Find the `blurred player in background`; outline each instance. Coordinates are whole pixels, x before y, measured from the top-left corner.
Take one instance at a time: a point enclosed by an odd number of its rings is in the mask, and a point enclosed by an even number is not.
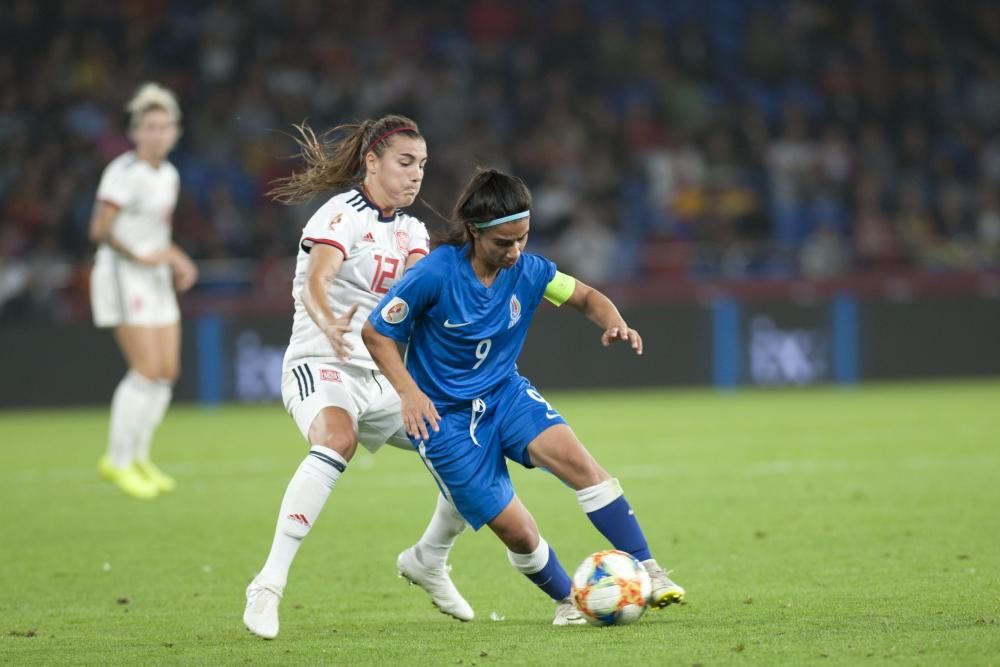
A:
[[[112,329],[129,368],[112,398],[108,451],[98,464],[101,475],[135,498],[149,499],[175,488],[175,481],[157,468],[150,460],[151,441],[171,401],[172,387],[179,374],[181,337],[180,316],[175,293],[189,290],[197,280],[197,269],[188,256],[171,241],[172,215],[178,198],[179,176],[174,166],[166,159],[179,137],[180,110],[174,94],[153,82],[142,85],[127,105],[134,149],[117,157],[107,166],[100,181],[95,208],[90,225],[90,238],[99,245],[91,277],[91,306],[96,326]]]
[[[427,156],[426,144],[414,121],[401,116],[392,115],[330,130],[331,141],[320,141],[308,127],[299,127],[305,170],[279,182],[271,194],[281,203],[305,202],[319,193],[351,188],[329,199],[307,222],[301,238],[293,284],[295,312],[290,343],[285,356],[282,384],[283,403],[311,448],[290,481],[281,504],[272,546],[265,565],[248,587],[244,623],[256,635],[273,639],[279,630],[278,607],[295,554],[318,517],[334,485],[347,468],[359,442],[374,453],[386,442],[412,451],[401,422],[398,396],[376,367],[356,330],[383,296],[410,266],[428,254],[428,234],[423,223],[399,210],[413,203],[421,187]],[[419,542],[399,555],[396,563],[401,575],[424,588],[441,611],[464,621],[473,619],[473,610],[455,588],[446,569],[447,555],[466,522],[447,501],[439,496],[433,517]]]
[[[522,180],[489,169],[476,175],[459,199],[453,218],[461,223],[449,239],[395,285],[369,317],[362,334],[371,354],[400,397],[403,423],[442,491],[475,529],[488,524],[507,547],[510,562],[556,601],[555,626],[586,622],[570,599],[571,580],[540,533],[534,519],[514,493],[504,457],[528,467],[544,467],[575,490],[581,508],[613,546],[641,560],[652,580],[651,606],[660,607],[683,600],[685,590],[673,582],[653,558],[644,535],[617,479],[611,478],[583,446],[560,415],[515,367],[532,317],[543,297],[556,305],[570,304],[602,329],[602,345],[624,342],[641,355],[643,342],[606,296],[558,270],[547,258],[523,253],[529,230],[531,194]],[[397,343],[408,343],[406,362],[399,354]]]

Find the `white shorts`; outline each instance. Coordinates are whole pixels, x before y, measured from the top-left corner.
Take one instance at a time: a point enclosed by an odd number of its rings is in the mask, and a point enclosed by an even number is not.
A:
[[[172,274],[169,265],[151,266],[141,266],[118,257],[112,257],[106,261],[100,260],[96,262],[91,273],[90,286],[91,306],[94,322],[97,327],[115,327],[121,325],[151,327],[167,326],[176,323],[181,319],[172,280]]]
[[[378,372],[330,360],[311,359],[298,361],[283,372],[281,389],[284,405],[308,443],[308,431],[319,412],[327,407],[340,407],[350,414],[358,434],[358,442],[374,454],[385,443],[410,451],[414,450],[403,428],[398,395],[387,379]]]

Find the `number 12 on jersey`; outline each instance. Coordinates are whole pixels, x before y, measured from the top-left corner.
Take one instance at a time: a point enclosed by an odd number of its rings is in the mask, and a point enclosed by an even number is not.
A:
[[[379,294],[385,294],[389,291],[389,287],[385,285],[385,280],[392,280],[396,278],[400,262],[399,258],[385,257],[375,253],[374,258],[377,264],[371,285],[372,291]]]

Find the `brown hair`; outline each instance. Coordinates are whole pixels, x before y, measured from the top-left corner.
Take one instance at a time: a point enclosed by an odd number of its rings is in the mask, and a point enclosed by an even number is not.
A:
[[[403,115],[388,115],[376,120],[367,119],[359,124],[338,125],[318,137],[307,124],[294,125],[300,136],[293,138],[300,147],[300,156],[305,164],[305,169],[294,173],[288,177],[276,179],[267,194],[274,200],[284,204],[295,204],[307,201],[317,194],[359,184],[365,179],[365,156],[370,151],[381,157],[392,135],[401,134],[414,138],[422,138],[416,123]]]
[[[530,209],[532,205],[532,196],[526,184],[519,178],[494,169],[480,169],[472,178],[457,200],[446,234],[439,239],[440,243],[460,246],[473,241],[469,228],[477,224]]]

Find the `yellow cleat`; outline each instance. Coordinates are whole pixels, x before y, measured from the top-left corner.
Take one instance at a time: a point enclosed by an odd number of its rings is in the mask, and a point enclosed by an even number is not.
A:
[[[134,465],[138,472],[160,492],[170,492],[176,489],[176,480],[164,473],[150,461],[137,461]]]
[[[104,456],[99,460],[98,467],[98,471],[101,478],[110,481],[113,479],[115,469],[108,456]]]
[[[651,608],[661,609],[672,604],[684,604],[686,592],[684,588],[670,579],[667,573],[653,560],[651,559],[643,562],[651,581],[652,588],[648,603]]]
[[[153,499],[158,495],[159,491],[157,487],[141,474],[134,464],[121,468],[115,468],[105,456],[100,461],[98,467],[99,472],[103,478],[113,483],[129,496],[140,499]]]

